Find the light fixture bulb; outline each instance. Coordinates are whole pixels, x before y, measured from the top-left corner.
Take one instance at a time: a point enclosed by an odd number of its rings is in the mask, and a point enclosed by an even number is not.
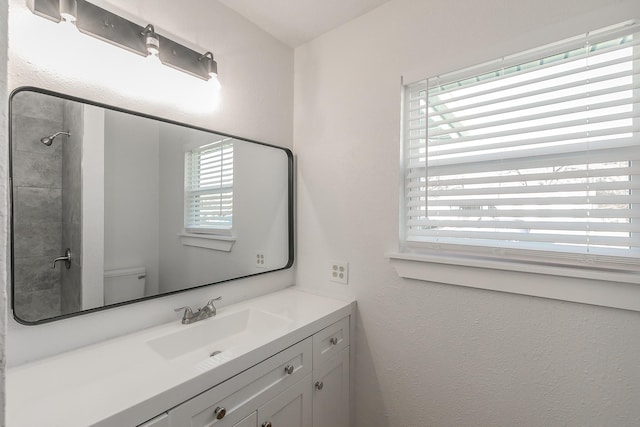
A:
[[[217,74],[210,74],[210,78],[207,82],[208,85],[216,92],[220,91],[221,87],[221,85],[218,79]]]

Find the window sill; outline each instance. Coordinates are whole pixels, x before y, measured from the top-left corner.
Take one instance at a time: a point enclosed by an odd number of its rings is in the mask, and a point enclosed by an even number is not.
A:
[[[616,272],[521,262],[513,262],[501,260],[491,260],[469,257],[446,256],[435,254],[416,254],[395,252],[386,254],[400,277],[411,279],[519,294],[636,311],[640,311],[640,275],[632,273]]]
[[[182,244],[186,246],[190,246],[202,248],[227,252],[230,252],[237,238],[230,236],[216,235],[208,234],[180,233],[179,236]]]

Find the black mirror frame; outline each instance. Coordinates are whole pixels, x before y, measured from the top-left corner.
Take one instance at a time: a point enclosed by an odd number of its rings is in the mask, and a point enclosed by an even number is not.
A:
[[[20,324],[29,326],[38,325],[122,306],[184,292],[199,288],[265,274],[271,273],[288,269],[292,267],[294,262],[294,156],[290,149],[229,134],[150,115],[64,94],[50,90],[29,86],[22,86],[13,90],[9,97],[8,119],[9,145],[9,197],[10,231],[11,307],[13,318]],[[39,93],[81,103],[157,121],[232,138],[284,151],[287,157],[288,177],[288,204],[287,208],[288,218],[287,230],[288,234],[288,261],[284,267],[196,286],[109,305],[88,309],[35,321],[26,321],[18,317],[15,312],[14,265],[14,212],[13,176],[12,147],[13,143],[12,132],[12,100],[17,93],[29,91]]]

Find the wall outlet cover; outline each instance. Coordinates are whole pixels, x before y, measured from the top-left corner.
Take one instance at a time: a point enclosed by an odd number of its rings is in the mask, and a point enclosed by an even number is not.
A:
[[[332,261],[330,264],[330,280],[334,282],[344,284],[348,284],[348,266],[349,266],[348,262],[340,261]]]
[[[265,269],[266,267],[266,262],[265,255],[264,251],[256,251],[255,256],[255,267],[258,269]]]

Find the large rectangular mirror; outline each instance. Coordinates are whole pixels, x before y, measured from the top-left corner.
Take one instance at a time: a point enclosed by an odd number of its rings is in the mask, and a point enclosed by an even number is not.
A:
[[[20,88],[12,93],[10,101],[12,220],[12,304],[14,316],[20,323],[35,324],[197,287],[287,268],[293,264],[293,164],[291,152],[286,149],[155,118],[35,88]]]

